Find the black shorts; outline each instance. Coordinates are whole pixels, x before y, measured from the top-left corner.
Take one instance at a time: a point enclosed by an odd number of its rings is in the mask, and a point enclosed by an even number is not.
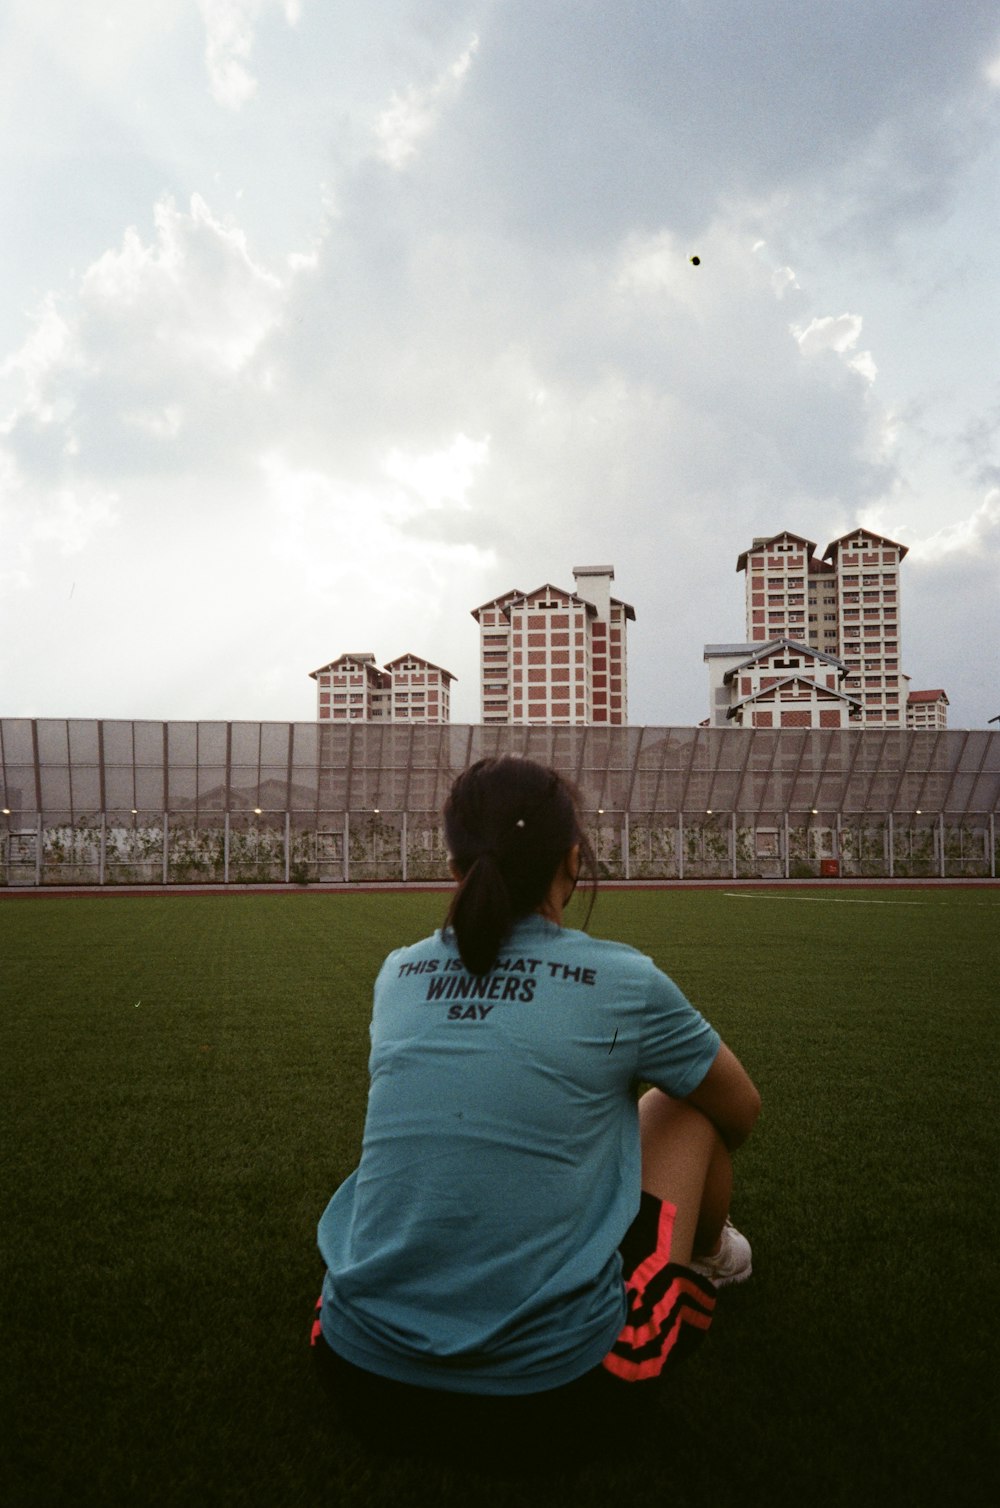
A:
[[[700,1343],[712,1322],[717,1292],[712,1282],[684,1265],[669,1260],[676,1207],[643,1191],[639,1210],[620,1245],[627,1302],[626,1323],[601,1366],[616,1379],[629,1383],[651,1381],[659,1377],[669,1365],[684,1358]]]
[[[716,1292],[711,1282],[669,1258],[675,1207],[643,1192],[639,1211],[621,1244],[628,1313],[621,1333],[602,1363],[574,1381],[557,1388],[529,1394],[484,1395],[429,1389],[384,1378],[360,1369],[333,1351],[322,1338],[318,1302],[311,1339],[321,1380],[334,1397],[343,1421],[371,1447],[387,1454],[429,1454],[471,1458],[480,1466],[520,1469],[527,1462],[534,1471],[542,1463],[554,1469],[627,1439],[657,1389],[622,1385],[653,1382],[700,1343],[711,1324]]]

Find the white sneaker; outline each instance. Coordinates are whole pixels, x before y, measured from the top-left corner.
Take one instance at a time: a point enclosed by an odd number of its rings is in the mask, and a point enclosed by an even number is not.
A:
[[[735,1228],[727,1216],[717,1250],[713,1255],[692,1261],[689,1265],[692,1270],[708,1279],[718,1288],[746,1281],[752,1275],[751,1248],[749,1241]]]

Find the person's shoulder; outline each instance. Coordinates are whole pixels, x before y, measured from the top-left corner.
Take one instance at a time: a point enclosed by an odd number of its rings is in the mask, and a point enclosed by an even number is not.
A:
[[[631,945],[611,938],[593,937],[582,931],[571,929],[564,929],[565,936],[573,941],[573,946],[590,951],[606,963],[643,970],[654,969],[657,967],[648,955]]]
[[[385,957],[382,967],[382,972],[408,962],[417,962],[430,957],[436,957],[444,952],[455,951],[454,945],[447,933],[440,929],[415,942],[404,945],[392,951]]]
[[[567,934],[579,940],[576,945],[592,967],[600,966],[612,973],[623,983],[629,982],[658,998],[664,995],[672,999],[683,993],[671,976],[646,953],[632,945],[611,938],[595,938],[578,930]]]

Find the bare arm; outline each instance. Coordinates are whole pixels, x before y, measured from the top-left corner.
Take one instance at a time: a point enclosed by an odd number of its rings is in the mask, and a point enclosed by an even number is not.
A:
[[[745,1141],[754,1126],[761,1108],[760,1094],[744,1068],[729,1048],[722,1042],[712,1066],[699,1086],[686,1097],[688,1102],[697,1108],[712,1122],[728,1149],[732,1152]]]

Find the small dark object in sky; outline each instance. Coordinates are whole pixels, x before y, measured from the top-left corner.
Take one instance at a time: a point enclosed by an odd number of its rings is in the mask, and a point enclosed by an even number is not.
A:
[[[693,254],[689,260],[693,266],[699,266],[701,260],[699,256]]]

